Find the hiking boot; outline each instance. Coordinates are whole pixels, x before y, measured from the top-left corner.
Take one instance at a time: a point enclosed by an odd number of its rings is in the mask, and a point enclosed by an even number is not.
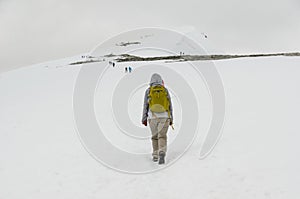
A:
[[[160,151],[159,154],[159,160],[158,164],[165,164],[165,152],[164,151]]]
[[[153,156],[152,160],[154,161],[152,162],[157,162],[158,161],[158,157],[157,156]]]

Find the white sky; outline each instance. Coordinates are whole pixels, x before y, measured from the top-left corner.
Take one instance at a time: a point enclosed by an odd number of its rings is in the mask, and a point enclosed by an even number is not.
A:
[[[154,0],[150,1],[136,0],[132,1],[98,0],[13,0],[0,0],[0,72],[32,64],[66,57],[89,51],[99,43],[121,32],[142,27],[153,27],[178,28],[184,26],[192,26],[199,32],[205,32],[216,50],[228,53],[244,53],[263,52],[300,51],[300,0],[212,0],[208,1],[198,0],[186,0],[182,1],[166,0]]]

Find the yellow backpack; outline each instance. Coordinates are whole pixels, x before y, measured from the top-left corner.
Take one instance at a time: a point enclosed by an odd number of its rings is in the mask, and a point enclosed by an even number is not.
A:
[[[157,86],[152,86],[150,87],[149,98],[149,107],[151,111],[159,113],[168,111],[167,112],[169,113],[169,107],[170,103],[168,97],[168,95],[167,91],[164,86],[160,85],[155,85]]]

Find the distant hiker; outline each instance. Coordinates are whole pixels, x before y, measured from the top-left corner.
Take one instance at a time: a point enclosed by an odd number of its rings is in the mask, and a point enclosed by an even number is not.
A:
[[[204,33],[200,33],[206,38],[208,38],[208,36]]]
[[[115,67],[115,63],[113,62],[112,61],[112,66]]]
[[[132,69],[129,65],[128,70],[130,74],[132,71]]]
[[[167,149],[167,133],[169,125],[173,125],[173,111],[172,107],[171,98],[167,88],[165,88],[164,83],[160,75],[156,73],[151,76],[150,87],[146,90],[144,98],[144,102],[142,120],[143,125],[147,126],[147,118],[148,120],[152,135],[152,145],[153,151],[152,153],[153,161],[156,162],[158,161],[159,164],[165,164],[165,157]]]
[[[125,72],[126,74],[128,70],[126,66],[125,68]]]

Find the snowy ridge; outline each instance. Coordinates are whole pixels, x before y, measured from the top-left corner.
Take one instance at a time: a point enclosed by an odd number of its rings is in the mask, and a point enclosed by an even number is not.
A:
[[[268,53],[256,54],[228,55],[224,54],[206,55],[179,55],[165,56],[147,57],[143,57],[129,54],[113,55],[114,54],[105,55],[101,58],[92,57],[92,56],[88,57],[89,59],[73,62],[69,65],[73,65],[89,63],[95,63],[105,61],[106,56],[107,57],[111,58],[115,58],[111,60],[118,62],[131,62],[152,61],[167,61],[172,62],[176,61],[180,62],[195,61],[221,60],[228,59],[247,58],[264,57],[269,57],[284,56],[291,57],[300,56],[300,52],[293,52],[289,53]],[[129,44],[128,44],[124,46],[131,45]]]

